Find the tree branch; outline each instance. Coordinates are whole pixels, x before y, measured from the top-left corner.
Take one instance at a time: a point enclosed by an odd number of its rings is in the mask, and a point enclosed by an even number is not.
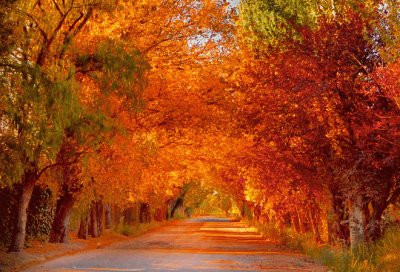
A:
[[[387,207],[390,204],[394,204],[396,202],[400,195],[400,186],[396,188],[388,199],[387,202]]]
[[[61,17],[65,16],[64,15],[56,1],[57,0],[52,0],[52,1],[54,4],[59,13],[60,13]]]
[[[46,42],[48,39],[48,37],[46,33],[41,27],[34,17],[30,14],[22,10],[18,9],[17,10],[17,11],[25,15],[33,21],[38,29],[39,29],[39,31],[43,37]]]

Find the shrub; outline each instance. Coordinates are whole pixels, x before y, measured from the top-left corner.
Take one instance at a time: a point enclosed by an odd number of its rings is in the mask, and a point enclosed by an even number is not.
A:
[[[149,223],[141,223],[133,225],[123,224],[118,225],[115,229],[115,231],[123,235],[132,237],[136,237],[146,233],[152,229],[162,224],[162,222],[153,222]]]
[[[127,236],[131,236],[133,232],[133,230],[131,226],[126,224],[122,224],[122,225],[117,226],[116,231],[117,232],[123,235]]]
[[[48,241],[55,213],[56,203],[55,199],[50,189],[37,186],[34,189],[30,202],[28,210],[27,225],[27,233],[28,239],[31,239],[43,241]]]

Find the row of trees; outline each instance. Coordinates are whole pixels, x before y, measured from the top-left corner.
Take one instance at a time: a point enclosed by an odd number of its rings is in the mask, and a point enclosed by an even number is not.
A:
[[[204,131],[205,122],[225,114],[207,101],[213,98],[208,94],[210,81],[218,81],[216,66],[225,55],[222,48],[231,37],[233,11],[225,1],[109,1],[105,0],[83,1],[71,0],[25,1],[9,1],[1,4],[1,32],[4,42],[1,49],[0,166],[1,188],[18,194],[17,206],[5,203],[16,216],[11,244],[9,251],[20,251],[24,246],[28,216],[27,211],[35,186],[49,187],[56,202],[50,237],[50,242],[65,242],[68,237],[69,220],[72,208],[81,206],[82,216],[95,221],[96,213],[104,214],[101,202],[127,209],[138,205],[148,211],[150,203],[154,209],[164,208],[179,195],[184,182],[196,174],[190,167],[196,157],[204,155],[208,150],[201,145],[211,141],[197,136],[198,131]],[[193,146],[194,152],[188,152],[182,146]],[[148,212],[143,212],[144,221],[148,221]]]
[[[72,0],[50,0],[30,1],[8,0],[1,3],[1,32],[3,43],[1,47],[0,142],[0,188],[18,194],[17,206],[8,206],[17,216],[10,251],[20,251],[24,245],[28,206],[35,186],[47,187],[56,201],[50,236],[52,242],[67,241],[70,214],[73,208],[81,213],[81,235],[86,236],[88,224],[94,237],[105,227],[96,218],[105,216],[118,223],[120,216],[137,217],[145,223],[153,217],[161,219],[185,209],[184,205],[207,209],[207,203],[218,203],[227,213],[232,203],[245,216],[248,206],[257,220],[283,227],[291,226],[300,232],[312,231],[317,240],[341,241],[353,245],[378,239],[389,221],[385,213],[397,204],[400,193],[398,155],[399,25],[398,1],[311,1],[243,0],[237,13],[226,1],[148,0],[144,1]],[[206,199],[204,206],[197,197]]]
[[[256,216],[283,225],[290,225],[300,231],[313,231],[317,240],[341,241],[353,245],[378,239],[390,220],[386,212],[397,204],[400,195],[399,166],[399,83],[398,79],[400,14],[399,1],[266,1],[248,0],[241,3],[240,38],[241,56],[245,60],[238,73],[243,76],[239,81],[241,100],[238,113],[238,124],[246,133],[253,136],[252,156],[238,156],[237,164],[242,164],[246,198],[252,205]]]

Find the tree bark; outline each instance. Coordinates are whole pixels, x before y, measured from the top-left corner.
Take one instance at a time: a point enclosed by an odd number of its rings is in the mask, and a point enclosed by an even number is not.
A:
[[[328,227],[329,243],[335,243],[338,239],[342,243],[348,245],[349,239],[348,211],[346,207],[344,197],[334,188],[330,188],[332,196],[332,215],[328,221]]]
[[[89,234],[94,238],[99,236],[98,231],[97,214],[97,210],[95,204],[96,203],[92,203],[91,211],[90,212],[89,229]]]
[[[304,227],[301,216],[298,210],[297,205],[295,207],[298,223],[299,227],[299,232],[301,233],[305,233],[304,228]]]
[[[315,221],[315,217],[313,213],[310,208],[308,208],[310,224],[314,235],[314,237],[317,242],[321,242],[322,241],[318,226],[318,223],[316,219]]]
[[[178,198],[171,212],[171,216],[172,218],[178,216],[184,216],[184,211],[183,200],[182,198]]]
[[[388,205],[386,198],[382,201],[374,201],[371,203],[372,207],[372,211],[370,212],[367,205],[366,204],[365,210],[368,216],[368,220],[366,220],[367,224],[366,229],[366,234],[365,234],[367,242],[374,242],[376,241],[383,236],[384,222],[383,218],[382,217],[384,211],[387,207]]]
[[[162,207],[156,209],[154,214],[154,218],[157,222],[161,222],[166,219],[167,219],[168,215],[167,211],[167,207],[166,206],[162,206]]]
[[[140,223],[150,223],[151,221],[150,211],[150,207],[148,203],[141,203],[140,206],[140,210],[139,217]]]
[[[356,248],[359,245],[365,242],[364,232],[365,222],[365,217],[363,211],[363,205],[364,205],[362,196],[358,195],[352,200],[350,200],[349,207],[349,212],[350,218],[349,218],[350,240],[350,245],[352,249]]]
[[[136,205],[135,207],[131,207],[127,208],[123,211],[123,224],[128,225],[134,223],[136,217],[135,212],[136,214]]]
[[[103,232],[104,213],[104,206],[102,200],[98,200],[95,205],[96,209],[97,217],[97,228],[98,236],[101,236]]]
[[[176,201],[172,200],[168,200],[167,203],[167,217],[166,219],[168,220],[172,218],[172,213],[176,203]]]
[[[26,235],[27,211],[29,204],[37,178],[37,175],[35,171],[26,171],[23,177],[22,184],[17,213],[17,218],[14,236],[10,247],[8,252],[19,252],[23,249]]]
[[[87,215],[85,216],[81,216],[80,225],[78,234],[78,238],[86,240],[88,235],[88,217]]]
[[[69,232],[69,221],[72,208],[75,201],[75,198],[72,192],[68,191],[68,187],[64,184],[63,194],[57,202],[56,212],[55,217],[53,221],[52,228],[50,234],[50,242],[55,243],[64,243],[68,242]]]
[[[296,219],[294,214],[292,212],[290,215],[291,222],[291,226],[297,231],[295,232],[300,232],[299,226],[298,225],[298,221]]]
[[[64,243],[68,241],[69,231],[69,222],[71,211],[77,195],[81,190],[83,186],[79,179],[79,175],[82,171],[81,166],[78,160],[79,156],[76,154],[77,150],[77,145],[76,140],[72,137],[65,138],[61,147],[57,155],[57,162],[61,164],[60,174],[61,192],[61,197],[58,199],[55,217],[53,221],[50,237],[50,242],[57,243]],[[65,162],[69,161],[74,157],[77,162],[65,164]]]
[[[106,204],[105,206],[104,204],[105,216],[105,229],[111,229],[112,223],[112,217],[111,206],[110,204]]]

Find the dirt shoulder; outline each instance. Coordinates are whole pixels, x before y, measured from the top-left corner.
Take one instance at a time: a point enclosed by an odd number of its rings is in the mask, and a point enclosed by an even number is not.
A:
[[[5,249],[0,249],[0,271],[8,272],[15,271],[20,271],[28,267],[48,261],[58,257],[80,253],[89,250],[105,247],[114,243],[126,240],[132,238],[110,231],[106,231],[102,236],[95,238],[89,238],[85,240],[77,238],[76,233],[70,233],[70,242],[57,244],[35,241],[31,241],[29,247],[18,253],[7,253]]]

